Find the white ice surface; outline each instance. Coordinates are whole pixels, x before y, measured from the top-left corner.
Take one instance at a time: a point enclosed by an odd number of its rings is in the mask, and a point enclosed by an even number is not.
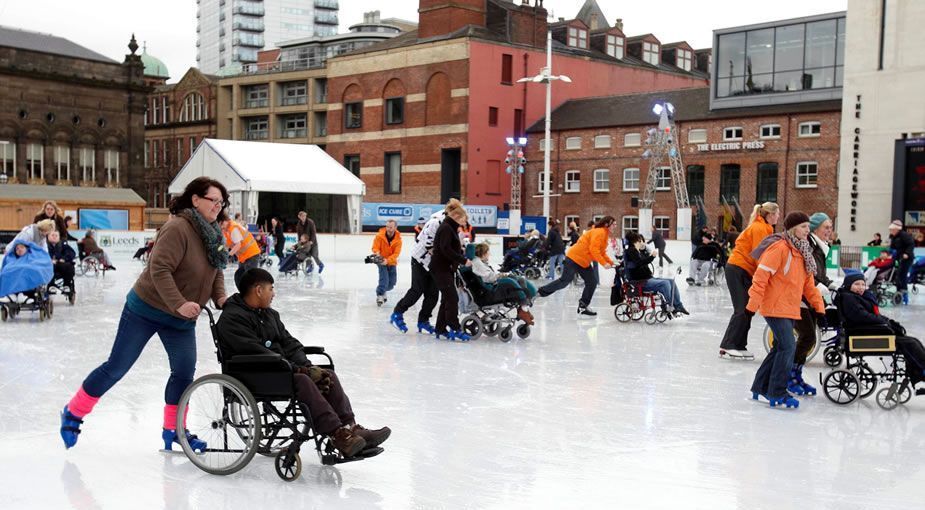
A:
[[[180,455],[159,454],[164,384],[168,374],[166,354],[154,338],[130,373],[102,399],[85,424],[77,446],[66,452],[58,434],[60,410],[92,369],[105,359],[111,347],[124,297],[142,266],[121,259],[118,271],[96,278],[78,277],[78,304],[72,308],[59,299],[53,319],[40,324],[28,313],[0,326],[0,508],[13,509],[414,508],[916,508],[922,505],[925,398],[888,413],[870,400],[841,408],[821,396],[802,399],[799,411],[774,410],[750,400],[748,389],[758,363],[718,360],[717,347],[731,309],[725,288],[689,288],[679,279],[683,299],[694,316],[657,326],[617,323],[608,304],[609,289],[599,288],[595,300],[597,319],[577,321],[574,311],[579,289],[567,289],[536,305],[537,326],[530,338],[505,344],[491,338],[465,344],[440,341],[411,332],[402,335],[387,325],[388,313],[410,283],[408,267],[400,266],[398,287],[382,310],[374,305],[375,268],[356,262],[330,262],[322,276],[278,281],[276,306],[290,331],[306,344],[321,344],[331,353],[362,425],[392,427],[393,433],[380,457],[336,467],[322,467],[309,444],[303,451],[303,477],[291,484],[277,478],[271,460],[258,456],[242,471],[227,477],[205,474]],[[202,318],[197,329],[199,376],[219,371],[207,326]],[[887,310],[916,336],[925,337],[921,319],[925,299],[914,295],[914,307]],[[760,335],[764,325],[759,316],[754,323],[749,347],[761,357]],[[824,367],[819,356],[807,369],[807,380],[816,381]],[[416,307],[405,318],[414,323]]]

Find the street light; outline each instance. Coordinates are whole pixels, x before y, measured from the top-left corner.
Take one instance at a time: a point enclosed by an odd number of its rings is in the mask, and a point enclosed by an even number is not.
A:
[[[552,62],[552,55],[551,48],[552,42],[551,31],[547,31],[547,42],[546,65],[537,76],[527,77],[517,80],[518,83],[546,83],[545,114],[544,180],[543,193],[543,217],[550,218],[550,172],[551,116],[551,85],[552,81],[557,80],[570,84],[572,80],[568,76],[562,75],[557,76],[551,74]]]

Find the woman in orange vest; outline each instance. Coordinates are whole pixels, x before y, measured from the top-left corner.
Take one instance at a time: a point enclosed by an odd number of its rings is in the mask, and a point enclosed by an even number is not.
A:
[[[243,274],[248,270],[252,268],[258,267],[260,249],[258,244],[251,233],[235,221],[226,218],[222,223],[222,229],[227,247],[229,248],[228,256],[236,256],[238,260],[239,264],[234,276],[235,285],[237,287]]]
[[[568,286],[574,279],[576,272],[584,282],[584,288],[577,310],[578,316],[590,317],[598,315],[589,307],[598,283],[596,272],[592,266],[592,262],[597,262],[606,269],[611,268],[614,263],[607,254],[607,250],[609,238],[614,235],[617,227],[614,217],[605,216],[579,238],[578,242],[567,250],[560,278],[538,289],[538,296],[545,297]]]
[[[767,237],[772,234],[780,216],[779,206],[771,201],[755,206],[751,216],[749,225],[736,239],[734,249],[725,267],[725,276],[734,311],[729,321],[720,346],[720,358],[751,360],[755,357],[747,351],[747,339],[753,315],[746,310],[748,293],[758,262],[751,256],[751,252]]]
[[[799,402],[787,392],[795,352],[794,325],[801,317],[801,303],[804,297],[817,317],[825,317],[825,306],[820,293],[815,284],[816,264],[808,238],[810,232],[808,215],[801,212],[791,212],[784,220],[785,233],[775,234],[763,240],[752,255],[759,259],[749,292],[749,299],[746,309],[752,316],[759,311],[774,333],[774,345],[758,369],[751,389],[753,399],[764,397],[769,400],[771,408],[780,405],[795,408],[799,407]]]

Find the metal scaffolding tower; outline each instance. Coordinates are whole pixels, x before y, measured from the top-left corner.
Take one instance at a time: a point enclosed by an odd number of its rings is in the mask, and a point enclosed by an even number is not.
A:
[[[677,146],[678,134],[674,119],[674,106],[670,103],[660,103],[653,106],[653,111],[659,118],[658,128],[649,129],[645,143],[646,149],[641,157],[649,161],[646,185],[640,204],[639,219],[639,231],[647,238],[651,236],[652,224],[652,211],[655,201],[655,196],[663,169],[670,169],[670,177],[675,196],[677,211],[677,240],[689,240],[691,221],[690,204],[685,179],[685,174],[680,151]]]

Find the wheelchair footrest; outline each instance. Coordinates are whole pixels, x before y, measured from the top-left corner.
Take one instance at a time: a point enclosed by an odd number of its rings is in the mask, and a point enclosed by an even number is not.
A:
[[[322,465],[333,465],[364,460],[368,458],[374,457],[384,452],[384,448],[380,447],[374,447],[372,448],[368,448],[349,458],[342,458],[338,455],[322,455]]]

